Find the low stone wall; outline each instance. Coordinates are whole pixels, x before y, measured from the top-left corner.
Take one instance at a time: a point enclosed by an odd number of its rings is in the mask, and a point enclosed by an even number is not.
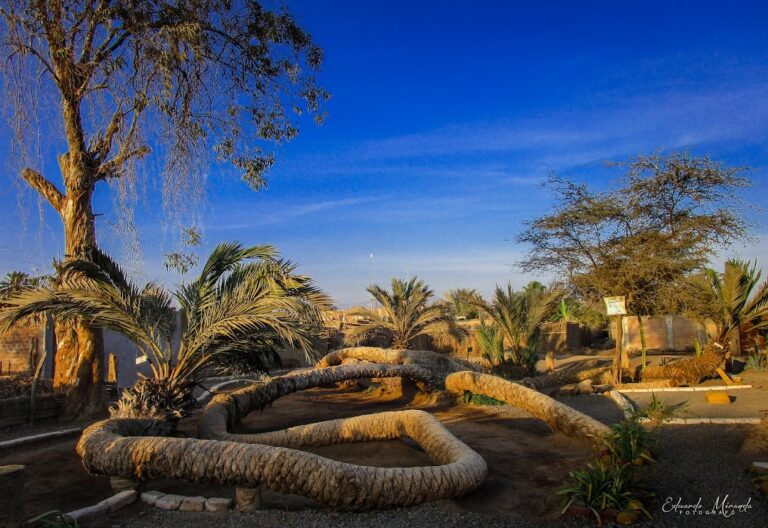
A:
[[[10,427],[27,423],[30,418],[30,398],[26,396],[21,397],[4,399],[0,400],[0,428]],[[55,417],[59,415],[59,402],[54,394],[50,394],[37,396],[35,399],[35,412],[32,419],[37,420]]]

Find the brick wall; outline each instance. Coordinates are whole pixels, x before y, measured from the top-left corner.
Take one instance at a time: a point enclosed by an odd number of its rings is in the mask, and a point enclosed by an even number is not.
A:
[[[647,350],[672,350],[681,351],[693,349],[697,340],[703,345],[708,342],[707,330],[700,323],[680,315],[672,316],[646,316],[642,317]],[[624,316],[622,321],[623,331],[623,348],[628,351],[641,351],[641,341],[638,320],[637,316]]]
[[[36,364],[40,356],[44,352],[45,340],[45,324],[30,323],[23,325],[16,325],[11,330],[0,335],[0,371],[3,375],[11,373],[29,372]]]

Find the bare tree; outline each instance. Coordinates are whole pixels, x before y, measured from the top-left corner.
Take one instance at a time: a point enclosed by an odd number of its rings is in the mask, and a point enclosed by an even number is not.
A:
[[[264,173],[274,162],[274,146],[297,135],[299,114],[309,112],[322,121],[321,105],[329,95],[317,85],[313,72],[321,65],[322,52],[288,12],[267,10],[256,0],[229,1],[225,0],[8,0],[0,7],[6,100],[17,146],[34,143],[39,135],[51,138],[52,145],[66,145],[66,151],[58,156],[61,184],[39,167],[24,165],[21,178],[59,213],[64,227],[65,259],[86,258],[97,244],[91,198],[99,182],[122,181],[133,174],[138,162],[152,157],[161,160],[167,206],[174,207],[173,188],[184,197],[201,184],[201,166],[210,158],[233,167],[256,191],[265,184]],[[101,409],[103,401],[102,381],[103,355],[100,335],[85,321],[57,321],[56,386],[67,390],[66,414],[74,415]],[[34,97],[52,103],[55,113],[41,105],[29,104]],[[51,124],[42,129],[32,125],[43,121]]]

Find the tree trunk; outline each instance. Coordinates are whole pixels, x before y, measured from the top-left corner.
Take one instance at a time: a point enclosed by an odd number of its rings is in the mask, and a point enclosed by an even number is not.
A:
[[[569,436],[584,436],[597,440],[610,431],[609,427],[593,418],[578,411],[546,395],[517,383],[491,375],[467,371],[453,373],[447,376],[445,382],[446,389],[456,396],[461,396],[466,391],[491,397],[526,411],[534,417],[547,422],[553,430],[561,432]]]
[[[637,315],[638,324],[641,344],[641,372],[646,368],[647,350],[646,343],[646,338],[644,330],[644,324],[641,315]]]
[[[54,378],[54,386],[64,390],[66,395],[63,413],[66,417],[94,415],[104,410],[105,404],[103,335],[101,329],[95,328],[81,320],[57,322],[57,340],[56,359],[57,371]],[[66,153],[58,159],[67,190],[60,212],[64,226],[65,240],[65,259],[78,258],[88,258],[92,250],[96,248],[95,224],[92,209],[92,198],[95,182],[83,163],[79,163]],[[59,326],[64,332],[64,339],[58,339]]]
[[[615,333],[614,337],[615,343],[615,349],[613,363],[613,376],[616,383],[621,383],[622,379],[623,332],[622,321],[622,315],[614,316],[615,326]]]

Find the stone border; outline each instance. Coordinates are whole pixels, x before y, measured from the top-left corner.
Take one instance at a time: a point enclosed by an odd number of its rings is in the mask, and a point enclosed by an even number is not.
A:
[[[83,428],[72,428],[70,429],[60,430],[17,438],[0,442],[0,450],[13,448],[33,443],[80,434],[83,430]]]
[[[87,507],[64,514],[69,519],[79,522],[92,520],[123,508],[135,502],[138,497],[138,492],[135,490],[124,490],[92,506]]]
[[[718,425],[733,424],[757,424],[761,422],[761,418],[748,417],[726,418],[671,418],[664,421],[662,425],[689,425],[712,424]],[[640,420],[643,422],[647,422],[652,420],[645,418]]]
[[[169,511],[177,510],[182,511],[205,512],[217,512],[229,510],[232,506],[234,500],[220,497],[207,498],[200,496],[186,496],[174,494],[168,494],[158,491],[148,491],[141,493],[141,501],[146,504],[157,508]]]
[[[747,385],[743,384],[741,385],[706,386],[694,387],[670,387],[648,388],[626,389],[622,388],[620,392],[633,393],[669,392],[702,392],[718,390],[725,390],[748,389],[752,388],[752,385]]]
[[[757,417],[750,417],[722,418],[714,417],[710,418],[704,417],[697,417],[695,418],[670,418],[664,421],[662,425],[690,425],[713,424],[719,425],[732,424],[757,424],[761,422],[761,418]],[[619,407],[623,411],[625,418],[631,416],[635,409],[632,403],[619,391],[614,390],[606,393]],[[641,423],[648,423],[653,421],[648,418],[641,418],[637,421]]]
[[[613,400],[622,411],[625,418],[628,418],[634,413],[635,409],[631,401],[626,398],[620,391],[612,390],[605,393],[609,398]]]

